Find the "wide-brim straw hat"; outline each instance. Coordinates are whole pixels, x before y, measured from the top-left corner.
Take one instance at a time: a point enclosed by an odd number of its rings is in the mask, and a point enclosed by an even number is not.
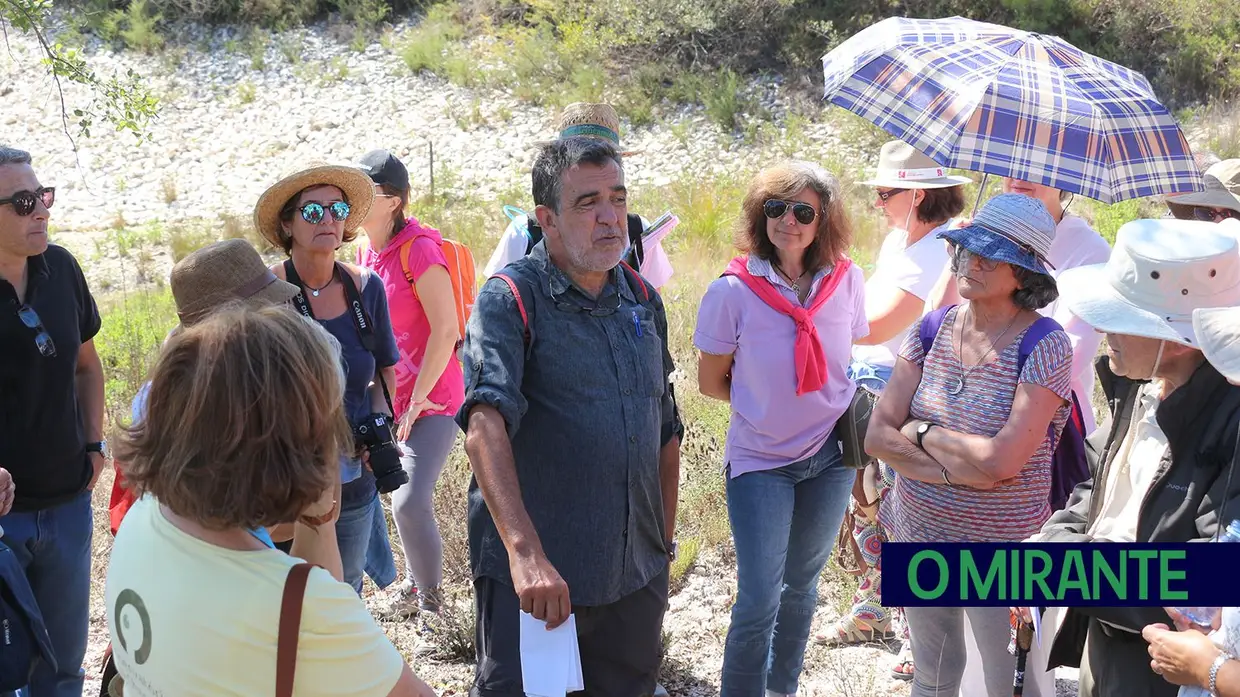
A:
[[[1226,233],[1222,224],[1174,219],[1142,219],[1127,223],[1119,229],[1111,256],[1105,264],[1088,265],[1064,270],[1057,276],[1057,283],[1070,311],[1097,331],[1169,341],[1194,348],[1201,347],[1193,319],[1197,310],[1240,305],[1240,248],[1235,237]]]
[[[972,183],[972,179],[962,176],[949,175],[947,169],[903,141],[896,140],[885,143],[880,150],[879,161],[873,177],[869,180],[858,183],[868,186],[908,189],[924,189],[947,188]]]
[[[259,233],[276,248],[283,249],[284,243],[280,217],[280,212],[288,201],[302,191],[311,187],[329,185],[340,189],[350,207],[350,213],[344,224],[345,233],[351,233],[362,225],[373,203],[375,196],[374,186],[367,174],[355,166],[316,163],[283,178],[267,189],[260,197],[255,207],[253,217],[254,224]]]
[[[256,307],[284,304],[293,299],[299,291],[297,286],[277,278],[267,266],[257,251],[246,240],[232,239],[213,243],[188,255],[173,267],[170,277],[170,286],[181,323],[187,326],[202,319],[216,309],[233,302],[241,302]]]
[[[1163,202],[1176,205],[1222,208],[1240,212],[1240,158],[1219,161],[1203,172],[1204,191],[1163,197]]]
[[[620,142],[620,120],[615,108],[608,104],[579,102],[567,105],[559,117],[555,126],[558,133],[557,140],[573,137],[589,137],[605,141],[617,149],[622,157],[640,154],[641,150],[622,150]],[[535,142],[537,148],[555,141],[549,140]]]
[[[966,227],[948,229],[938,234],[939,238],[948,240],[963,247],[973,254],[988,259],[1012,264],[1040,274],[1049,275],[1049,254],[1057,229],[1055,222],[1040,200],[1018,194],[1001,194],[988,200]]]

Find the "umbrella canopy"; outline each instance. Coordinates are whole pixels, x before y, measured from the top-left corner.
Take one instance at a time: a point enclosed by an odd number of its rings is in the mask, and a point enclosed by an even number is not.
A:
[[[854,35],[824,57],[825,99],[866,119],[948,167],[1012,177],[1077,193],[1107,203],[1133,198],[1203,190],[1202,179],[1183,133],[1166,107],[1159,102],[1144,75],[1084,52],[1058,38],[953,16],[947,19],[885,19]]]

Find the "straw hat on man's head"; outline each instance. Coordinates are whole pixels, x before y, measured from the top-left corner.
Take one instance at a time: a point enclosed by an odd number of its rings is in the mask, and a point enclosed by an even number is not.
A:
[[[170,286],[182,326],[191,325],[224,305],[234,302],[245,303],[256,307],[288,303],[299,291],[297,286],[279,279],[273,274],[255,249],[246,240],[232,239],[213,243],[188,255],[173,267],[170,277]]]
[[[330,185],[341,190],[345,202],[349,204],[350,211],[344,225],[344,241],[349,242],[355,237],[356,231],[365,220],[375,197],[374,185],[365,172],[354,166],[322,164],[313,164],[281,179],[266,190],[260,197],[254,209],[253,220],[258,232],[275,247],[287,251],[291,248],[291,239],[282,227],[281,213],[300,192],[312,187]]]
[[[972,179],[968,177],[949,175],[947,169],[913,147],[902,141],[894,140],[883,145],[880,151],[879,160],[874,176],[869,180],[859,183],[869,186],[904,189],[923,189],[946,188],[971,183]]]
[[[567,105],[556,122],[557,138],[561,139],[573,137],[590,137],[605,141],[617,149],[622,157],[638,154],[641,151],[622,150],[620,144],[620,119],[615,109],[610,104],[578,102]],[[539,141],[537,145],[544,145],[550,141]]]
[[[1058,283],[1072,313],[1100,332],[1127,335],[1166,341],[1197,349],[1200,343],[1193,319],[1196,310],[1240,305],[1240,247],[1236,238],[1220,230],[1220,225],[1197,221],[1141,219],[1127,223],[1118,231],[1114,248],[1108,262],[1063,270],[1058,277]]]
[[[1195,213],[1194,208],[1221,209],[1234,212],[1233,217],[1240,217],[1240,158],[1219,161],[1211,166],[1203,173],[1204,191],[1163,197],[1163,201],[1167,204],[1176,218],[1192,219]]]

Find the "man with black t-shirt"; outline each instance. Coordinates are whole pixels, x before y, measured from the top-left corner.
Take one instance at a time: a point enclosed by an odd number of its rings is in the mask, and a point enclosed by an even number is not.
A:
[[[13,551],[26,574],[49,633],[58,669],[38,661],[27,694],[33,697],[80,697],[83,687],[82,663],[87,645],[92,536],[91,491],[109,456],[103,436],[104,382],[102,366],[92,340],[102,323],[79,264],[66,249],[48,243],[48,222],[55,191],[39,184],[28,153],[0,145],[0,466],[10,472],[15,488],[11,511],[0,517],[4,543]]]

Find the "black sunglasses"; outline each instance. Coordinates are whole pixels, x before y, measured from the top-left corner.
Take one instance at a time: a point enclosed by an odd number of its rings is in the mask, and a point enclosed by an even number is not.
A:
[[[337,201],[325,207],[321,204],[315,202],[307,203],[299,209],[302,218],[307,222],[313,224],[318,224],[323,220],[327,212],[330,212],[334,221],[341,222],[348,218],[351,209],[348,203],[341,201]]]
[[[881,201],[885,204],[889,201],[890,198],[904,192],[908,191],[909,189],[892,188],[885,191],[880,191],[876,190],[876,194]]]
[[[24,304],[18,308],[18,317],[26,327],[35,331],[35,343],[41,355],[48,358],[54,357],[56,353],[54,342],[43,325],[36,311],[28,305]]]
[[[778,219],[784,216],[790,206],[794,216],[798,223],[805,225],[812,223],[817,218],[817,212],[814,207],[804,203],[773,199],[765,201],[763,208],[766,217],[772,219]]]
[[[1240,212],[1229,209],[1216,209],[1206,206],[1188,206],[1172,204],[1170,207],[1174,216],[1180,219],[1207,222],[1218,222],[1230,218],[1240,219]]]
[[[16,214],[23,217],[28,216],[33,213],[37,202],[41,200],[44,206],[49,209],[53,206],[55,198],[55,187],[41,187],[35,191],[19,191],[15,193],[8,199],[0,200],[0,205],[11,204]]]

